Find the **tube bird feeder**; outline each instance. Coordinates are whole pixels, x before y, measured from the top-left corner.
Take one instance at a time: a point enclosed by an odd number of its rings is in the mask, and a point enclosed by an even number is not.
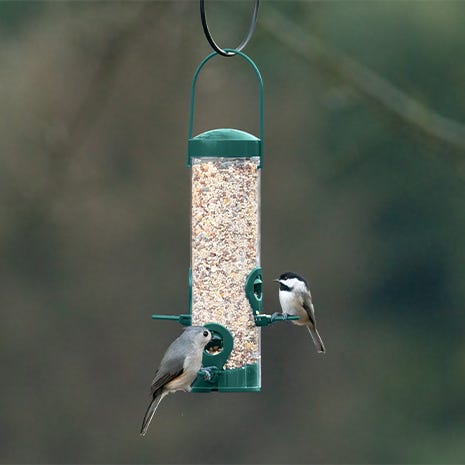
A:
[[[263,84],[259,70],[249,57],[241,52],[237,53],[253,67],[259,83],[260,138],[240,130],[228,128],[214,129],[192,137],[196,82],[199,74],[204,65],[218,53],[214,52],[204,59],[195,73],[192,84],[188,150],[188,164],[192,172],[191,247],[191,312],[193,325],[215,324],[213,331],[223,340],[232,338],[233,344],[229,355],[225,361],[215,386],[208,382],[199,380],[193,385],[193,390],[256,391],[261,388],[260,375],[260,328],[256,326],[250,300],[254,301],[255,310],[261,310],[260,233],[260,169],[262,164],[263,112]],[[218,351],[206,351],[204,366],[211,365],[225,348]],[[251,289],[249,284],[253,274],[254,282]]]
[[[207,62],[219,53],[213,52],[200,63],[193,77],[191,92],[188,139],[187,164],[192,173],[191,222],[191,267],[189,271],[189,313],[178,316],[152,315],[153,319],[177,319],[181,324],[203,325],[210,329],[213,336],[203,354],[203,365],[208,371],[209,377],[198,376],[192,387],[193,392],[222,391],[226,392],[259,391],[261,387],[261,327],[283,319],[282,315],[268,315],[262,313],[262,272],[260,266],[260,175],[263,164],[263,82],[257,66],[247,55],[237,50],[225,49],[243,58],[252,68],[258,80],[259,94],[259,137],[237,129],[221,128],[210,130],[192,137],[196,84],[200,72]]]

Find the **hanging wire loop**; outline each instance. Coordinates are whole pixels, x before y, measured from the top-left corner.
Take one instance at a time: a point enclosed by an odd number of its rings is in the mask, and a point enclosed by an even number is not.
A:
[[[200,10],[201,20],[204,32],[207,39],[209,43],[215,52],[223,56],[227,57],[231,57],[236,55],[236,53],[223,49],[217,45],[212,36],[208,28],[205,10],[205,0],[200,0]],[[255,4],[249,29],[247,36],[244,39],[234,50],[239,51],[243,50],[250,40],[254,32],[258,14],[259,4],[259,0],[255,0]]]

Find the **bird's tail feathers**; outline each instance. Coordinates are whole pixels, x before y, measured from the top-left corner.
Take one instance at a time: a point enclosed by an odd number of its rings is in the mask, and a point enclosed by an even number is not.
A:
[[[326,351],[324,344],[316,328],[313,328],[307,325],[307,328],[311,336],[318,353],[325,353]]]
[[[159,395],[154,397],[148,407],[144,417],[140,433],[141,436],[145,436],[146,433],[153,417],[161,401],[167,393],[163,392]]]

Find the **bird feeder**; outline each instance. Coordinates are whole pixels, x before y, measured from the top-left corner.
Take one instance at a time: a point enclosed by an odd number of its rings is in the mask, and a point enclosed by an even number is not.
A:
[[[204,366],[212,365],[220,367],[215,361],[224,362],[215,389],[227,391],[256,391],[260,389],[260,328],[255,325],[254,314],[261,311],[262,288],[260,264],[260,169],[262,165],[263,114],[263,83],[258,69],[251,59],[244,54],[238,53],[253,67],[259,83],[260,138],[240,130],[228,128],[214,129],[192,137],[192,131],[196,81],[200,71],[207,62],[218,54],[214,52],[200,64],[194,76],[191,97],[191,111],[189,128],[188,161],[192,174],[191,243],[191,299],[190,308],[193,325],[205,325],[213,322],[216,326],[211,329],[224,341],[232,340],[232,347],[224,347],[219,351],[206,352]],[[207,381],[199,381],[194,386],[194,390],[210,390],[213,386]],[[231,352],[227,357],[221,356],[224,350]]]
[[[187,164],[192,173],[191,222],[191,267],[189,271],[189,313],[176,316],[153,315],[153,319],[176,319],[183,325],[203,325],[212,331],[212,341],[206,346],[203,357],[203,366],[208,369],[209,377],[199,376],[192,387],[193,392],[223,391],[228,392],[259,391],[261,387],[261,327],[283,319],[282,315],[268,315],[262,313],[262,274],[260,266],[260,175],[263,164],[263,82],[258,68],[248,56],[238,50],[224,49],[241,57],[250,64],[257,78],[259,86],[259,119],[260,137],[233,128],[220,128],[207,131],[192,137],[196,84],[200,72],[206,63],[219,53],[213,52],[200,63],[193,77],[191,92],[187,158]]]

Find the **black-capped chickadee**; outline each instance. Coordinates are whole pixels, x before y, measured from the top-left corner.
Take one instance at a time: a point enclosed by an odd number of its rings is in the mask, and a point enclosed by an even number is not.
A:
[[[191,326],[186,328],[182,334],[175,340],[171,343],[162,359],[151,386],[152,401],[150,403],[144,417],[140,434],[145,435],[158,406],[162,399],[168,394],[180,390],[187,391],[191,390],[191,386],[201,368],[202,362],[203,350],[206,345],[211,339],[212,335],[207,328],[200,326]]]
[[[306,326],[312,338],[318,353],[325,353],[325,347],[316,327],[315,313],[310,292],[307,281],[301,276],[293,272],[284,272],[279,278],[274,280],[279,283],[279,299],[282,309],[283,315],[294,315],[299,316],[299,320],[292,320],[293,324]]]

